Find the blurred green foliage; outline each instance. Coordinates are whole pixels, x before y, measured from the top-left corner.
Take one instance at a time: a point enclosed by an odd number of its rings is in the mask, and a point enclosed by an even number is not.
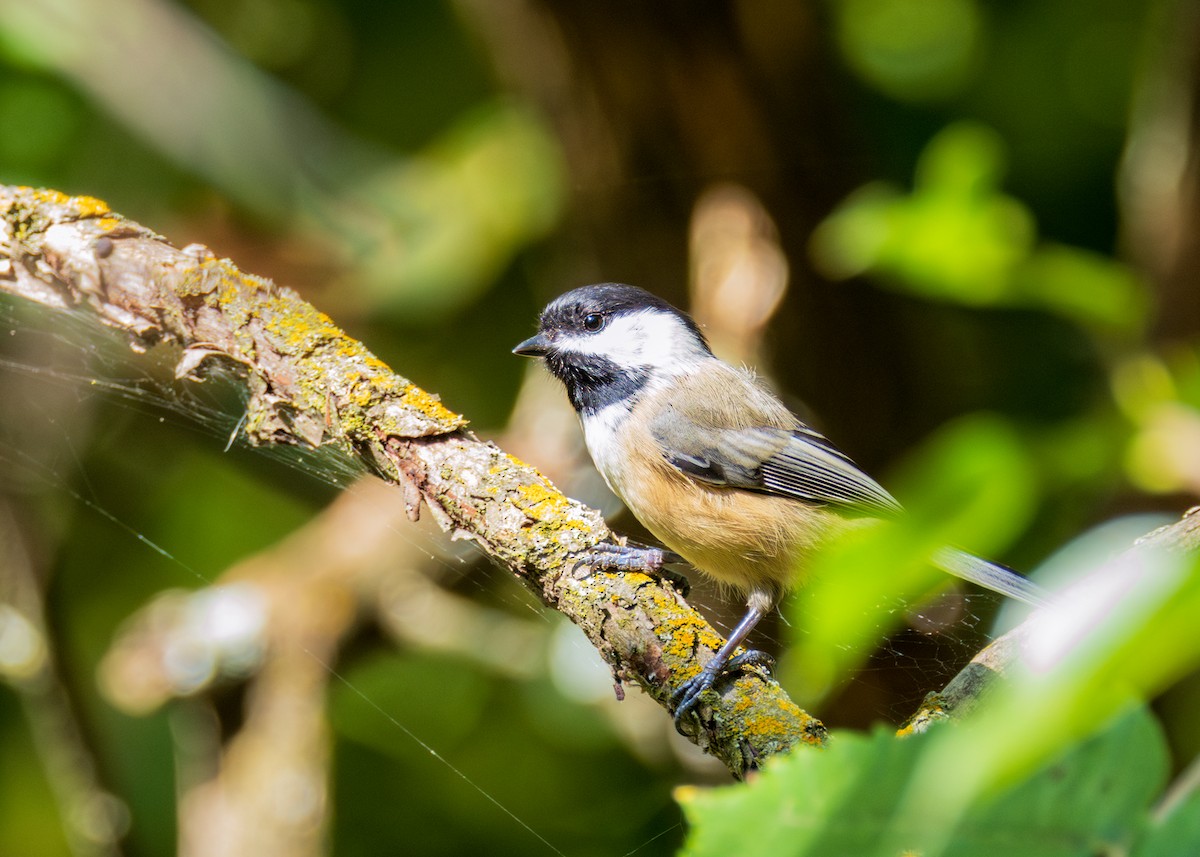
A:
[[[982,710],[954,728],[937,728],[921,736],[899,739],[890,734],[838,736],[827,754],[797,754],[770,764],[759,782],[684,799],[695,828],[685,854],[726,853],[753,828],[753,849],[741,843],[737,853],[828,854],[1012,854],[1087,855],[1102,846],[1130,853],[1192,854],[1200,845],[1194,785],[1158,808],[1169,773],[1168,752],[1158,723],[1143,702],[1200,665],[1200,644],[1193,629],[1200,602],[1200,563],[1173,555],[1148,555],[1133,561],[1118,561],[1074,583],[1051,610],[1033,620],[1028,639],[1028,663],[1013,672]]]
[[[949,96],[960,90],[969,77],[980,57],[980,43],[984,29],[984,15],[979,3],[971,0],[843,0],[833,4],[839,47],[847,63],[866,81],[894,98],[917,102]]]
[[[801,706],[814,706],[859,668],[885,638],[908,622],[905,606],[921,602],[950,580],[930,564],[931,554],[944,545],[963,546],[982,556],[1000,556],[1020,534],[1036,504],[1037,487],[1033,462],[1010,425],[993,417],[977,416],[946,427],[906,462],[894,483],[910,514],[899,522],[874,522],[837,540],[810,564],[808,582],[785,606],[792,638],[780,669],[783,679]]]
[[[823,271],[836,280],[871,273],[881,283],[929,299],[957,302],[974,306],[1028,306],[1057,313],[1106,335],[1131,338],[1142,330],[1149,308],[1147,290],[1128,267],[1094,252],[1055,244],[1038,246],[1034,219],[1027,207],[1001,191],[1003,143],[995,132],[977,125],[961,123],[946,128],[931,141],[918,162],[912,195],[904,195],[887,185],[868,185],[849,198],[814,234],[814,254]]]
[[[777,761],[753,784],[685,795],[690,853],[875,854],[919,845],[922,854],[1092,854],[1097,843],[1152,857],[1198,851],[1197,794],[1152,810],[1165,785],[1199,749],[1195,568],[1166,568],[1104,615],[1080,610],[1081,632],[1041,674],[1021,676],[972,722],[906,741],[838,728],[905,716],[982,642],[989,604],[973,599],[948,635],[913,630],[949,584],[927,561],[947,541],[1027,569],[1099,522],[1146,509],[1176,514],[1200,493],[1200,334],[1189,289],[1176,289],[1146,235],[1189,234],[1187,212],[1138,204],[1134,140],[1156,140],[1151,175],[1163,175],[1189,148],[1170,149],[1171,112],[1146,115],[1146,91],[1195,94],[1194,72],[1180,61],[1198,26],[1174,0],[830,0],[822,5],[751,1],[687,11],[620,5],[593,18],[589,4],[483,4],[442,0],[384,4],[355,0],[143,0],[121,4],[0,1],[0,181],[95,195],[181,245],[194,241],[300,290],[388,361],[488,430],[503,426],[524,367],[508,355],[547,298],[583,281],[628,278],[681,302],[689,212],[700,190],[721,179],[755,189],[776,219],[793,282],[768,344],[780,383],[812,404],[829,434],[875,471],[913,513],[905,523],[859,528],[821,557],[808,587],[785,604],[780,674],[788,690],[836,729],[830,750]],[[96,666],[123,622],[163,589],[202,587],[244,556],[273,544],[330,501],[337,470],[222,449],[238,416],[197,433],[182,425],[195,408],[155,405],[155,395],[103,396],[91,378],[138,390],[152,370],[122,371],[128,353],[53,317],[0,303],[0,419],[0,493],[22,526],[19,549],[36,558],[50,638],[102,783],[118,797],[123,854],[170,854],[175,847],[175,786],[192,724],[214,718],[235,729],[242,701],[231,687],[144,718],[119,713],[96,691]],[[366,626],[337,663],[328,706],[334,738],[331,853],[553,854],[539,836],[568,854],[673,854],[685,837],[671,789],[682,782],[722,782],[681,752],[661,711],[633,727],[563,689],[543,663],[522,679],[477,660],[414,647],[401,653]],[[93,852],[70,843],[21,693],[0,692],[0,853],[53,856]],[[458,596],[553,627],[510,580],[414,534]],[[944,636],[950,641],[923,661],[913,640]]]
[[[1166,847],[1165,853],[1184,854],[1200,846],[1200,839],[1166,832],[1166,826],[1187,824],[1188,807],[1181,807],[1165,821],[1151,821],[1150,806],[1167,778],[1167,750],[1156,723],[1143,709],[1137,709],[1117,721],[1111,729],[1040,770],[1016,788],[998,789],[957,815],[952,787],[958,773],[977,761],[970,752],[938,761],[949,763],[926,778],[924,768],[947,731],[900,741],[886,732],[846,736],[823,753],[795,755],[774,765],[750,786],[687,795],[683,803],[696,827],[683,853],[690,855],[858,855],[869,857],[907,853],[958,855],[1035,855],[1039,857],[1084,857],[1103,849],[1134,853]]]

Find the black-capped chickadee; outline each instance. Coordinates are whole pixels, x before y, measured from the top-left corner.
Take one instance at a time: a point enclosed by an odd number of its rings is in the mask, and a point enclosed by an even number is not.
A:
[[[676,726],[724,670],[770,659],[755,650],[731,657],[756,624],[802,576],[806,557],[824,537],[855,517],[894,517],[902,511],[899,502],[826,439],[800,421],[749,372],[716,359],[696,323],[685,313],[640,288],[617,283],[579,287],[551,302],[540,316],[538,333],[515,347],[514,354],[543,358],[550,371],[561,380],[581,421],[588,451],[607,484],[655,537],[694,567],[746,596],[748,610],[720,651],[674,697]],[[944,570],[999,593],[1031,603],[1043,602],[1039,588],[1010,570],[951,548],[944,548],[933,559]],[[589,561],[606,567],[658,569],[666,556],[655,548],[603,546]]]

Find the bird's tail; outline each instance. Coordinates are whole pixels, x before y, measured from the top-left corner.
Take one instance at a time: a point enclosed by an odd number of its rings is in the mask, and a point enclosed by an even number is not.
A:
[[[980,558],[955,548],[942,547],[931,557],[934,564],[953,575],[1003,595],[1036,606],[1043,606],[1049,603],[1050,598],[1046,591],[1009,568]]]

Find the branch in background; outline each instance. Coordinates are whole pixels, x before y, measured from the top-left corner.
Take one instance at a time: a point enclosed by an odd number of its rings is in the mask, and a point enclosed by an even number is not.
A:
[[[760,352],[765,327],[784,298],[787,290],[789,269],[787,260],[779,244],[777,228],[760,200],[747,187],[726,182],[710,186],[698,199],[691,218],[689,244],[691,309],[694,317],[704,330],[714,351],[727,363],[762,366],[764,361]]]
[[[195,697],[219,680],[247,680],[246,712],[235,735],[222,745],[208,716],[176,716],[181,745],[179,819],[181,857],[300,857],[322,854],[329,822],[329,731],[326,715],[331,665],[360,613],[378,612],[381,624],[402,642],[482,660],[492,667],[526,675],[546,642],[547,624],[518,619],[476,606],[435,584],[432,558],[403,527],[404,507],[395,489],[369,477],[338,496],[332,504],[279,543],[233,566],[211,585],[194,592],[165,592],[129,619],[100,665],[100,684],[109,700],[131,714],[144,714],[176,698]]]
[[[255,672],[247,686],[244,716],[236,733],[222,746],[214,719],[197,703],[174,714],[179,748],[179,854],[184,857],[315,857],[325,851],[329,809],[330,732],[326,715],[330,663],[359,614],[358,593],[362,556],[379,551],[384,529],[395,525],[395,514],[361,515],[361,495],[353,489],[277,545],[230,568],[216,583],[194,592],[165,592],[131,618],[101,663],[99,680],[106,697],[125,711],[142,715],[173,698],[194,696],[220,678],[243,679]],[[387,489],[377,481],[365,499],[376,504]],[[404,574],[408,567],[401,558],[396,573]]]
[[[183,349],[175,370],[179,377],[202,381],[208,360],[240,366],[249,395],[243,431],[251,444],[335,445],[356,456],[368,470],[401,487],[409,517],[416,519],[423,501],[437,522],[456,538],[469,538],[510,569],[534,594],[578,624],[621,679],[633,680],[665,708],[672,693],[708,660],[723,640],[670,586],[640,574],[597,572],[587,576],[571,573],[580,554],[611,536],[599,513],[564,496],[536,470],[464,430],[465,420],[443,407],[437,399],[396,374],[292,291],[245,273],[196,244],[180,251],[141,226],[114,214],[99,200],[25,188],[0,189],[0,290],[61,309],[89,311],[106,324],[128,333],[135,349],[171,342]],[[739,776],[768,756],[801,743],[822,744],[824,727],[792,703],[772,679],[748,673],[722,687],[703,711],[703,727],[693,738]]]
[[[932,723],[969,714],[997,683],[1008,669],[1022,658],[1031,627],[1039,619],[1036,614],[1028,620],[994,641],[982,650],[940,691],[927,695],[918,710],[900,730],[901,734],[926,731]],[[1200,550],[1200,507],[1193,507],[1179,521],[1160,528],[1138,539],[1133,546],[1110,561],[1111,566],[1135,564],[1148,552],[1191,554]]]
[[[28,552],[24,549],[9,507],[0,503],[0,677],[14,688],[24,711],[38,756],[57,805],[69,852],[75,857],[121,857],[119,842],[129,824],[129,809],[102,785],[93,751],[88,745],[76,714],[76,705],[61,678],[47,631],[40,578]]]

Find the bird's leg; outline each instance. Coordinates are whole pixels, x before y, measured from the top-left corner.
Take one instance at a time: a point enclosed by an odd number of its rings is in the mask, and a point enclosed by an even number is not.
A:
[[[583,556],[577,566],[587,566],[593,569],[610,569],[622,571],[641,571],[658,578],[667,580],[686,597],[690,590],[690,585],[686,577],[679,573],[665,568],[666,564],[678,564],[684,562],[683,558],[673,552],[661,548],[632,544],[601,543],[596,545]]]
[[[696,707],[703,692],[712,687],[719,676],[747,665],[759,665],[771,668],[775,660],[765,652],[749,649],[738,655],[732,655],[774,603],[774,597],[768,593],[755,591],[748,598],[748,609],[723,646],[698,674],[683,684],[672,696],[671,703],[674,708],[674,722],[679,733],[687,735],[682,728],[682,721]]]

